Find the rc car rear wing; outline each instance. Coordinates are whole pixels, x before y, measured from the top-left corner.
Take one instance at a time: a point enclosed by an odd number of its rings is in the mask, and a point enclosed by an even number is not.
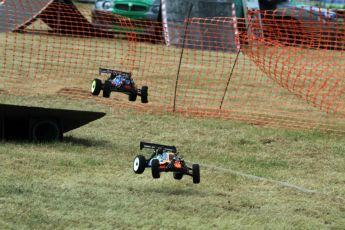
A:
[[[161,148],[165,150],[172,151],[170,152],[176,153],[177,151],[175,146],[170,146],[158,144],[142,142],[140,142],[140,150],[142,150],[144,148],[148,148],[156,150],[159,148]]]
[[[105,68],[101,68],[100,66],[99,70],[99,74],[105,73],[115,75],[115,76],[118,75],[123,75],[131,77],[131,72],[126,72],[115,70]]]

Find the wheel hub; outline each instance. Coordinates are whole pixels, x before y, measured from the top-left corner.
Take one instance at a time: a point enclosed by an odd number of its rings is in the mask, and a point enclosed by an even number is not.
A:
[[[139,167],[139,158],[136,158],[134,161],[133,167],[135,171],[137,171]]]

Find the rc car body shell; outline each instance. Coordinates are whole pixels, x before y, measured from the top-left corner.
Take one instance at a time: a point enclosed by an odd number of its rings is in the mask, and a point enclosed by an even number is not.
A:
[[[165,170],[166,170],[166,166],[169,164],[174,167],[169,171],[180,171],[178,170],[183,168],[182,167],[183,163],[181,159],[177,157],[176,153],[171,152],[167,151],[164,151],[160,154],[158,154],[151,159],[148,163],[148,167],[151,167],[152,161],[154,159],[159,159],[160,169]]]

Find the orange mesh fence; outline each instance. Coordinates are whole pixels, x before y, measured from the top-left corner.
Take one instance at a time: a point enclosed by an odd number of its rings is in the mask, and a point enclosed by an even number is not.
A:
[[[320,14],[316,16],[307,11],[256,11],[248,12],[248,18],[236,18],[232,16],[219,18],[193,18],[180,22],[137,21],[109,13],[94,13],[89,5],[74,5],[68,1],[41,1],[37,5],[16,4],[0,8],[0,54],[1,58],[0,93],[10,95],[47,95],[72,98],[76,100],[87,100],[115,107],[133,107],[144,110],[176,112],[196,116],[221,117],[254,124],[304,129],[330,130],[342,133],[345,125],[344,84],[345,70],[345,27],[341,17],[329,19]],[[149,103],[129,102],[127,95],[115,93],[109,98],[92,96],[90,92],[91,82],[95,77],[104,80],[109,76],[97,74],[100,67],[130,72],[138,87],[149,86]]]

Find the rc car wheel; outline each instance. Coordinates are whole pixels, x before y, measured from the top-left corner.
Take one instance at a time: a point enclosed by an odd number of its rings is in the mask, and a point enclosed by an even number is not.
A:
[[[137,96],[137,92],[135,91],[131,91],[133,92],[129,92],[129,101],[136,101]]]
[[[111,93],[111,82],[107,80],[108,81],[105,81],[103,89],[103,97],[109,98]]]
[[[102,83],[100,79],[95,79],[92,81],[91,88],[91,94],[96,96],[99,95],[100,91],[101,91],[101,87]]]
[[[139,155],[137,156],[136,156],[133,162],[133,171],[137,174],[142,174],[144,172],[146,165],[146,160],[144,156],[140,155]]]
[[[177,180],[181,180],[183,176],[183,173],[178,172],[174,172],[173,174],[173,178]]]
[[[159,160],[157,159],[153,159],[151,163],[152,177],[155,178],[160,178],[160,169],[159,165],[160,167]]]
[[[148,103],[148,88],[147,86],[143,86],[141,90],[141,102],[144,103]]]
[[[193,177],[192,175],[193,179],[193,183],[196,184],[200,183],[200,169],[199,164],[193,164],[192,167],[192,171]]]

